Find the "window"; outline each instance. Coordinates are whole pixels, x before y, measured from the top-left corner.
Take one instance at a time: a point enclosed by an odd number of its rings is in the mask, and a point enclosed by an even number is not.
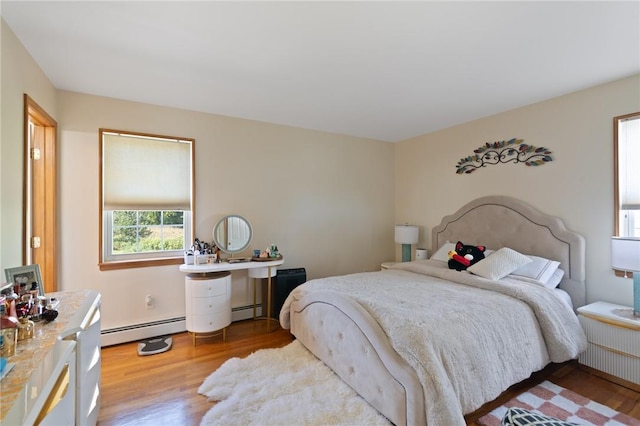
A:
[[[193,162],[195,141],[191,139],[100,129],[100,209],[101,215],[100,238],[100,266],[101,270],[182,263],[184,251],[193,241],[193,219],[194,169]]]
[[[640,237],[640,112],[614,118],[614,156],[615,190],[614,194],[615,200],[615,231],[617,236]]]

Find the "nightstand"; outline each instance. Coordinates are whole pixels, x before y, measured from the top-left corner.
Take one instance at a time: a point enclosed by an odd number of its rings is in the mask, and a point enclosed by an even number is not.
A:
[[[381,265],[381,270],[385,270],[388,269],[396,263],[398,262],[394,262],[390,261],[391,262],[383,262]]]
[[[588,341],[588,349],[578,357],[580,364],[593,368],[595,373],[606,373],[601,375],[610,380],[622,379],[622,384],[630,384],[635,389],[640,389],[640,319],[633,316],[631,308],[604,302],[596,302],[591,304],[578,308],[578,317]]]

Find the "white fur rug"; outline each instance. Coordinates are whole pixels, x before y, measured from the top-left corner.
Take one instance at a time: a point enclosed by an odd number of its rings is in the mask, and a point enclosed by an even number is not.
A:
[[[378,425],[389,425],[388,420],[381,415],[357,394],[327,367],[297,341],[279,349],[262,349],[244,358],[231,358],[207,378],[197,391],[213,401],[219,401],[202,419],[201,425]]]

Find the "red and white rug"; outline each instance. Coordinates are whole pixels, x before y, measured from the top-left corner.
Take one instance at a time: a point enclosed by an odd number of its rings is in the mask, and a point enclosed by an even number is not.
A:
[[[552,383],[546,381],[521,394],[479,419],[478,423],[484,426],[500,426],[501,420],[509,407],[517,407],[565,421],[587,426],[640,426],[640,420],[633,418]]]

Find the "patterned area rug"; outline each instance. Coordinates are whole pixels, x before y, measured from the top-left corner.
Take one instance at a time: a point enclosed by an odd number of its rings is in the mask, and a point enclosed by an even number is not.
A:
[[[508,408],[513,407],[522,408],[533,412],[565,421],[586,426],[640,426],[640,420],[633,418],[554,384],[546,381],[521,394],[479,419],[478,423],[484,426],[500,426],[502,419]]]

